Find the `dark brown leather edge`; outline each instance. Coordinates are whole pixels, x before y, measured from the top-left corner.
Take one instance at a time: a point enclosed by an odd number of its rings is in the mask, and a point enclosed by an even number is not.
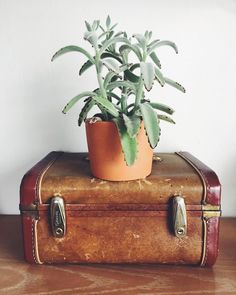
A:
[[[206,197],[205,201],[207,204],[216,205],[220,205],[221,199],[221,185],[217,176],[215,172],[199,160],[187,152],[178,152],[177,154],[187,161],[193,165],[201,175],[201,176],[204,180],[206,187]]]
[[[210,267],[214,265],[216,261],[218,255],[219,249],[219,232],[220,218],[218,217],[212,217],[206,220],[206,247],[204,260],[202,264],[202,266],[206,266]]]
[[[24,252],[25,260],[30,263],[32,264],[36,264],[37,262],[35,255],[34,242],[34,240],[33,239],[35,234],[34,229],[34,219],[30,216],[21,215],[22,226],[23,236]]]
[[[25,174],[21,182],[20,189],[20,205],[24,206],[28,206],[32,204],[37,202],[36,197],[37,199],[38,182],[42,173],[44,172],[46,168],[58,159],[63,153],[64,152],[60,152],[55,151],[51,152],[45,157],[40,161]]]

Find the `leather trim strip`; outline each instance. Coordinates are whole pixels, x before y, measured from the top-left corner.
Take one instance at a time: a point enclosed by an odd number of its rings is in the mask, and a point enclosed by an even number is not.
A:
[[[202,253],[202,257],[200,265],[203,266],[204,266],[205,256],[206,258],[206,249],[207,233],[207,228],[206,219],[203,218],[203,238]]]
[[[34,220],[34,233],[32,230],[32,240],[34,240],[34,249],[35,259],[36,263],[41,264],[43,263],[40,261],[38,249],[38,241],[37,236],[38,238],[37,229],[38,220]]]
[[[201,266],[209,266],[207,267],[213,266],[216,261],[218,255],[219,249],[219,223],[220,221],[219,217],[212,217],[208,219],[203,220],[206,225],[205,234],[206,238],[205,247],[205,249],[203,252],[203,258],[201,264]]]
[[[196,170],[200,177],[204,186],[204,190],[205,190],[202,202],[204,205],[208,205],[219,206],[219,210],[220,210],[221,194],[221,186],[218,178],[214,171],[213,171],[208,167],[196,158],[187,152],[180,152],[175,154],[177,154],[185,160]],[[218,255],[219,248],[218,244],[219,238],[219,216],[205,217],[203,211],[203,241],[201,266],[212,266],[215,262]],[[221,211],[216,212],[220,215],[220,212]]]
[[[41,191],[41,187],[42,187],[41,183],[44,176],[49,169],[54,163],[58,158],[58,157],[54,159],[52,159],[45,168],[43,172],[38,176],[37,187],[36,193],[37,191],[36,199],[38,200],[38,204],[42,204]]]
[[[30,263],[37,264],[38,261],[35,255],[35,243],[34,239],[35,235],[35,219],[30,216],[28,216],[22,215],[22,224],[23,236],[24,250],[25,260]]]
[[[221,186],[218,178],[214,171],[200,161],[189,153],[187,152],[178,152],[175,154],[177,154],[185,160],[197,171],[203,182],[204,188],[205,188],[205,192],[203,198],[203,204],[220,205]]]
[[[31,169],[25,174],[22,180],[20,188],[20,206],[31,206],[38,203],[38,186],[40,178],[44,171],[56,161],[64,152],[51,152]],[[40,264],[42,263],[39,258],[38,250],[37,237],[37,226],[38,220],[35,214],[29,215],[22,214],[22,227],[23,233],[24,247],[25,259],[30,263]],[[37,214],[37,211],[32,211],[33,213],[36,212]]]

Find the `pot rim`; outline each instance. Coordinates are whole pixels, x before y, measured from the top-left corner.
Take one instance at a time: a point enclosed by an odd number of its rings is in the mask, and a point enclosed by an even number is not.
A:
[[[87,121],[84,123],[89,124],[111,124],[109,123],[115,124],[115,122],[111,121],[103,121],[89,122]]]
[[[85,123],[87,125],[101,124],[106,125],[106,124],[109,125],[116,125],[115,122],[111,121],[102,121],[90,122],[86,120]],[[141,123],[143,123],[143,120],[141,120]]]

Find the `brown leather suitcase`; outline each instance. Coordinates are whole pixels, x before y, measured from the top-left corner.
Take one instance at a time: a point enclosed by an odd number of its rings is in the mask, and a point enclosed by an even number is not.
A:
[[[162,153],[154,155],[153,168],[150,176],[141,180],[118,182],[110,182],[93,178],[90,173],[88,158],[86,153],[74,153],[52,152],[26,173],[22,181],[20,191],[20,208],[22,217],[25,257],[28,262],[37,264],[48,263],[153,263],[184,264],[210,266],[214,264],[218,253],[219,220],[220,214],[220,183],[215,173],[201,162],[186,152],[174,153]]]

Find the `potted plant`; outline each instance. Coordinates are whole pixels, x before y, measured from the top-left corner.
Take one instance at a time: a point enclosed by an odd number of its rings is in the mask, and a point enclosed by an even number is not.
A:
[[[85,121],[90,163],[92,174],[96,177],[103,179],[117,181],[144,178],[151,173],[153,150],[158,143],[160,135],[160,119],[173,123],[175,122],[166,114],[170,115],[174,112],[172,108],[163,104],[151,101],[145,97],[146,91],[150,91],[156,80],[162,87],[167,84],[185,93],[183,86],[164,76],[161,71],[161,64],[155,51],[158,47],[166,45],[172,47],[177,54],[178,52],[176,45],[169,41],[152,40],[152,31],[146,31],[144,35],[134,34],[130,39],[125,32],[115,30],[116,24],[112,26],[110,17],[108,15],[105,26],[100,25],[100,21],[96,20],[91,24],[85,21],[87,29],[83,38],[92,45],[94,51],[93,55],[79,46],[66,46],[55,53],[52,60],[68,52],[80,52],[88,59],[81,68],[79,74],[81,75],[91,67],[95,68],[99,87],[91,91],[85,91],[71,99],[63,109],[63,113],[67,113],[79,100],[84,99],[84,105],[79,115],[78,124],[80,126]],[[100,112],[89,119],[87,118],[89,111],[95,106],[99,107]],[[137,59],[131,62],[130,57]],[[160,111],[164,113],[155,112]]]

